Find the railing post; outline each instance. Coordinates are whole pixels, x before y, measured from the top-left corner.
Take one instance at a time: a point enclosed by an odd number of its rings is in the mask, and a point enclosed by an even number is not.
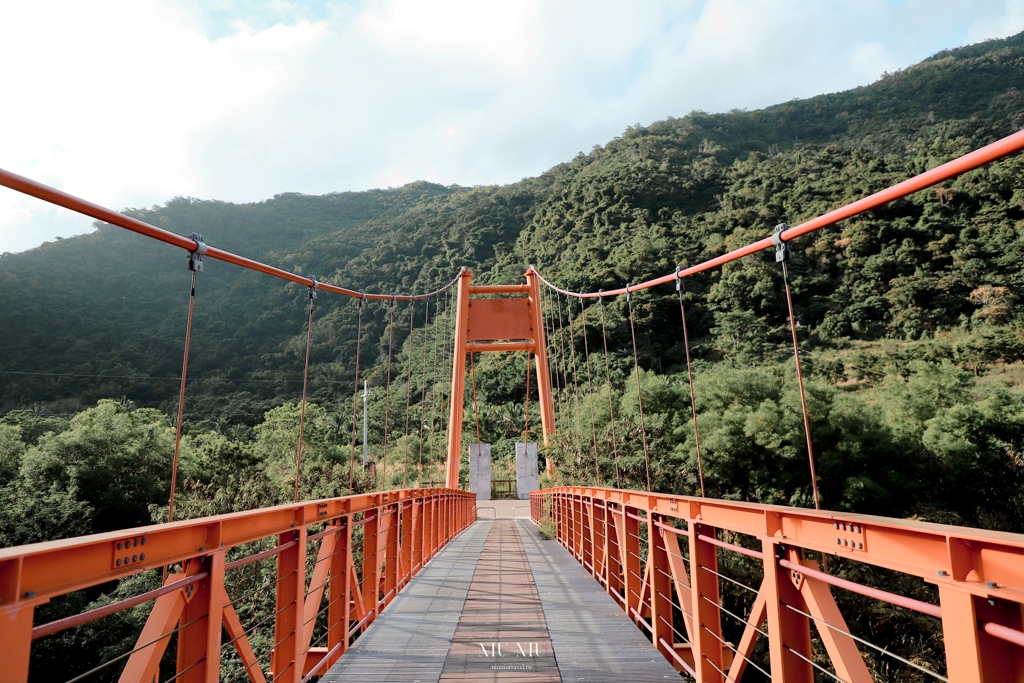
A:
[[[674,661],[673,603],[671,599],[672,592],[671,571],[663,530],[655,525],[655,521],[662,521],[660,517],[649,514],[648,523],[649,555],[648,562],[651,567],[651,607],[652,643],[670,662]]]
[[[224,575],[224,551],[219,551],[202,558],[194,558],[192,562],[200,563],[209,576],[193,586],[195,591],[186,590],[186,602],[178,622],[187,625],[178,632],[176,667],[182,683],[216,683],[219,678],[220,650],[222,626],[222,612],[225,596],[223,583]]]
[[[717,546],[698,540],[698,534],[714,537],[716,529],[701,524],[694,520],[688,520],[689,532],[688,536],[689,546],[693,620],[693,651],[698,683],[723,683],[722,643],[720,597],[718,579]]]
[[[1022,608],[1020,604],[1001,600],[993,600],[994,604],[950,585],[938,583],[942,619],[943,636],[949,680],[958,683],[990,683],[1019,680],[1024,671],[1024,648],[994,637],[978,628],[979,620],[1002,625],[1020,631],[1022,624]]]
[[[423,543],[424,539],[424,514],[425,498],[421,495],[414,499],[413,503],[410,534],[412,539],[411,548],[411,555],[410,576],[418,570],[424,564],[424,547]]]
[[[777,560],[780,554],[785,554],[790,561],[799,562],[799,552],[787,549],[772,538],[766,538],[761,541],[764,557],[764,574],[763,589],[767,591],[766,598],[770,662],[773,683],[814,683],[813,669],[809,663],[795,653],[811,659],[810,623],[807,618],[786,606],[790,605],[803,609],[804,602],[801,594],[794,582],[790,572],[779,566]]]
[[[400,573],[398,584],[399,590],[404,584],[411,579],[412,567],[412,519],[414,502],[410,500],[407,505],[404,501],[400,503],[399,513],[400,519],[400,551],[399,555]]]
[[[593,501],[592,497],[585,499],[581,496],[580,506],[581,534],[581,556],[584,569],[589,562],[590,567],[588,570],[592,575],[596,576],[596,567],[594,559],[592,530],[593,526],[592,522],[593,512]]]
[[[641,563],[640,552],[639,523],[637,517],[638,509],[622,506],[623,520],[623,538],[619,540],[622,551],[622,562],[624,566],[625,598],[626,612],[628,617],[636,623],[637,619],[636,614],[642,614],[641,597],[641,586],[643,578],[640,574],[640,567]]]
[[[399,520],[400,502],[388,506],[386,513],[386,529],[384,553],[384,560],[383,603],[385,607],[397,595],[399,576],[399,569],[397,560],[399,549],[398,545],[399,533]]]
[[[22,683],[28,680],[31,649],[31,635],[33,624],[34,604],[21,601],[18,592],[18,577],[21,563],[19,559],[16,566],[6,567],[0,564],[0,600],[6,604],[0,605],[0,643],[3,643],[4,654],[0,660],[0,680]],[[10,569],[10,575],[5,575],[4,569]]]
[[[294,530],[279,535],[279,545],[295,541],[294,545],[278,553],[277,570],[277,589],[275,607],[274,647],[271,658],[272,679],[276,681],[300,683],[302,675],[299,663],[302,659],[301,642],[299,631],[305,595],[306,529],[303,524]]]
[[[331,559],[329,587],[328,628],[328,642],[327,647],[329,652],[340,645],[338,651],[329,658],[328,668],[334,664],[347,649],[350,614],[350,593],[351,577],[347,574],[351,559],[352,531],[349,516],[343,516],[338,521],[338,537],[334,554]]]
[[[624,586],[622,552],[620,545],[622,538],[621,509],[617,510],[607,506],[606,510],[607,560],[606,576],[607,580],[607,589],[609,593],[613,593],[621,598]]]
[[[378,605],[380,582],[378,554],[378,536],[380,532],[381,518],[381,508],[376,508],[366,512],[363,534],[362,596],[363,600],[363,608],[368,618],[363,630],[377,617]]]

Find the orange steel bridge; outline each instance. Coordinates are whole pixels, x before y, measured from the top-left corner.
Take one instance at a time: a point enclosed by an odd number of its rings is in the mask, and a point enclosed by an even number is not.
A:
[[[705,683],[748,680],[871,682],[870,657],[891,658],[928,680],[979,683],[1024,681],[1024,536],[890,518],[613,488],[567,486],[530,493],[531,523],[550,529],[565,550],[621,610],[619,619],[657,651],[678,675]],[[0,550],[0,682],[32,680],[33,644],[144,604],[151,609],[133,647],[71,680],[117,674],[120,681],[305,681],[341,675],[348,654],[388,612],[387,608],[446,552],[461,552],[452,541],[490,521],[477,520],[475,495],[459,489],[464,401],[453,400],[449,409],[446,488],[408,488],[311,501],[298,501],[302,446],[301,427],[296,476],[296,502],[287,505]],[[392,305],[399,301],[433,301],[438,312],[441,294],[455,296],[451,396],[464,396],[477,352],[525,351],[535,365],[544,443],[556,430],[555,394],[570,388],[549,366],[553,320],[545,312],[544,287],[557,297],[601,299],[681,281],[688,276],[770,248],[785,268],[789,241],[1023,150],[1023,131],[846,206],[709,261],[643,283],[605,292],[572,292],[555,286],[530,266],[523,284],[477,286],[465,268],[443,289],[417,294],[368,293],[321,282],[206,245],[200,236],[182,237],[0,169],[0,184],[188,251],[193,291],[204,255],[309,287],[309,335],[318,291],[362,299]],[[849,625],[834,596],[849,593],[895,606],[892,618],[938,620],[942,665],[936,670],[898,652],[897,644],[873,641]],[[519,537],[499,526],[476,545],[481,571],[521,586],[535,583],[521,574],[543,570],[529,559],[540,552],[517,520]],[[49,623],[38,623],[36,607],[56,598],[146,572],[162,572],[160,587]],[[557,581],[537,581],[539,598],[521,608],[549,630],[557,670],[525,678],[517,671],[484,675],[423,672],[418,680],[565,680],[569,658],[550,594]],[[937,601],[910,597],[838,576],[825,562],[837,567],[874,567],[932,589]],[[520,542],[526,558],[502,569],[493,549]],[[245,623],[245,606],[260,598],[273,606],[260,624]],[[810,476],[818,503],[811,436],[804,406]],[[184,402],[191,320],[191,303],[179,407]],[[470,586],[464,604],[491,605]],[[161,678],[161,661],[172,654],[174,673]],[[743,626],[738,638],[726,637],[728,620]],[[649,462],[639,387],[644,460]],[[474,616],[463,613],[458,628],[472,628]],[[259,628],[273,636],[257,642],[253,635]],[[547,547],[553,565],[569,571]],[[746,596],[725,604],[728,591]]]

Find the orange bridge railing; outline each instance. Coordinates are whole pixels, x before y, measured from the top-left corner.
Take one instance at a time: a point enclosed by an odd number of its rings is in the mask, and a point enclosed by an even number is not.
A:
[[[170,643],[176,643],[175,679],[185,683],[223,680],[222,660],[232,680],[305,682],[327,670],[427,561],[476,518],[474,494],[451,489],[408,489],[312,501],[0,550],[0,682],[28,681],[33,642],[151,601],[153,607],[134,647],[91,670],[80,672],[76,680],[112,666],[121,669],[120,682],[153,682]],[[65,595],[144,572],[162,574],[162,587],[64,619],[34,626],[35,607]],[[261,601],[265,607],[261,612],[250,608]]]
[[[775,683],[839,680],[843,683],[870,683],[874,680],[862,652],[873,648],[879,657],[893,657],[925,680],[943,680],[955,683],[992,683],[1024,680],[1024,535],[864,515],[603,488],[560,487],[531,493],[531,515],[538,524],[553,525],[556,537],[609,593],[671,663],[703,683],[737,682],[753,668]],[[831,590],[849,591],[939,620],[946,674],[878,646],[849,628]],[[918,578],[937,589],[938,604],[889,592],[835,576],[839,573],[863,576],[866,565]],[[723,588],[747,595],[744,614],[723,604]],[[723,634],[723,620],[734,620],[743,635],[731,641]],[[767,656],[754,656],[758,638],[767,639]],[[741,558],[747,570],[742,577],[731,571]],[[810,556],[832,561],[833,573]],[[820,642],[817,653],[812,645],[812,624]],[[837,558],[846,571],[835,573]],[[761,576],[759,586],[746,575]]]

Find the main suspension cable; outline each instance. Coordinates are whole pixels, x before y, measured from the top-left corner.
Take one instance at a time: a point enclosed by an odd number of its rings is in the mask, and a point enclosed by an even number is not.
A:
[[[676,287],[680,306],[688,380],[691,402],[691,407],[695,438],[701,496],[706,497],[699,431],[692,372],[690,351],[685,310],[683,298],[684,282],[683,278],[677,278]]]
[[[317,297],[316,284],[308,289],[309,307],[307,329],[307,341],[303,379],[303,387],[300,414],[299,434],[297,451],[294,498],[294,503],[299,501],[302,453],[303,453],[305,412],[307,397],[309,363],[310,359],[313,321],[314,303]],[[314,276],[312,281],[317,282]]]
[[[644,415],[642,399],[642,385],[638,360],[635,332],[632,302],[632,295],[629,290],[630,285],[626,285],[626,298],[629,315],[635,373],[637,382],[639,414],[640,420],[640,429],[645,460],[645,464],[647,484],[647,490],[651,492],[651,483],[649,457],[646,435]]]

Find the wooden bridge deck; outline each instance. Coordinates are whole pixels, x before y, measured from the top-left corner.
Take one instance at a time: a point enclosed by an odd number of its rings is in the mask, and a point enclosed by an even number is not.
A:
[[[456,538],[433,559],[322,679],[326,683],[440,683],[448,681],[515,681],[523,683],[550,683],[580,681],[599,683],[671,681],[680,677],[622,612],[616,603],[561,545],[554,541],[541,541],[531,520],[481,519]]]

